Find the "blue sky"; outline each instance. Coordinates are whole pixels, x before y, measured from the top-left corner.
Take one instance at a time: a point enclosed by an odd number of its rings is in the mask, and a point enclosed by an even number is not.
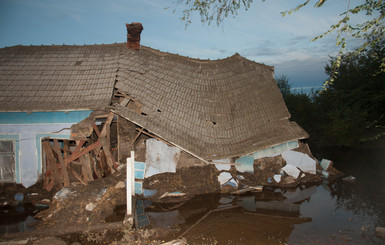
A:
[[[307,87],[320,86],[327,77],[324,72],[324,66],[328,63],[329,57],[335,55],[338,51],[335,44],[335,36],[332,35],[315,42],[309,40],[322,33],[338,20],[339,14],[345,11],[349,0],[330,0],[321,8],[315,8],[311,5],[290,16],[282,17],[280,12],[296,7],[302,1],[296,0],[268,0],[264,2],[256,0],[248,11],[239,11],[239,15],[234,18],[230,17],[219,26],[213,24],[209,26],[200,23],[200,17],[196,15],[192,19],[193,23],[186,29],[184,23],[180,22],[181,13],[178,9],[174,14],[172,9],[165,9],[173,6],[173,0],[0,0],[0,47],[19,45],[58,45],[105,44],[126,41],[126,32],[125,23],[140,22],[144,25],[141,40],[142,44],[159,50],[191,57],[205,59],[221,59],[237,53],[251,60],[261,63],[274,66],[276,76],[285,75],[289,78],[292,87]],[[352,0],[351,6],[357,5],[358,0]]]

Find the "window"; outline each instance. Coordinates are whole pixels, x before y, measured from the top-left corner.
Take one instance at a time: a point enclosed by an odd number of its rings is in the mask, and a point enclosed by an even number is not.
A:
[[[15,182],[15,145],[13,140],[0,140],[0,182]]]

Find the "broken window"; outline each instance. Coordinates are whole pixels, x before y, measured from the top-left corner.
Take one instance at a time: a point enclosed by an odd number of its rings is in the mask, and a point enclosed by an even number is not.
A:
[[[15,145],[13,140],[1,140],[0,143],[0,182],[14,182],[15,180]]]

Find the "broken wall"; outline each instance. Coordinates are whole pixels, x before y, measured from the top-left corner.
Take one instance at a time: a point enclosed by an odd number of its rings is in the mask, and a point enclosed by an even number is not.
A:
[[[9,140],[14,142],[15,146],[15,171],[14,182],[23,184],[23,186],[28,187],[36,183],[40,174],[42,174],[42,157],[41,139],[47,137],[61,139],[70,139],[70,132],[68,129],[74,124],[79,122],[88,116],[92,111],[73,111],[71,112],[35,112],[31,113],[17,112],[0,113],[0,138],[3,140]]]

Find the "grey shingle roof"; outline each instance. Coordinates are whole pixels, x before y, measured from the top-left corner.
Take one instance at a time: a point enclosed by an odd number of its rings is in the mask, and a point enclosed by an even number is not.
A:
[[[246,59],[237,54],[231,57],[217,61],[197,60],[157,51],[142,46],[141,52],[126,50],[120,61],[120,66],[115,87],[141,103],[143,115],[115,104],[113,110],[119,114],[201,158],[207,160],[240,156],[282,143],[308,137],[307,133],[294,122],[289,121],[290,115],[285,105],[281,94],[273,77],[273,68]]]
[[[0,49],[0,111],[34,111],[99,109],[110,105],[114,87],[142,104],[141,114],[120,105],[112,105],[112,110],[166,140],[205,160],[235,157],[247,154],[282,143],[308,137],[307,133],[294,122],[289,121],[290,115],[285,105],[276,83],[273,78],[273,68],[246,59],[237,54],[226,59],[214,61],[193,59],[142,47],[140,52],[128,49],[124,43],[110,45],[66,46],[18,46]]]
[[[117,69],[120,47],[124,47],[124,45],[94,45],[92,46],[17,46],[0,49],[0,111],[40,111],[82,109],[93,109],[108,106],[111,98]]]

